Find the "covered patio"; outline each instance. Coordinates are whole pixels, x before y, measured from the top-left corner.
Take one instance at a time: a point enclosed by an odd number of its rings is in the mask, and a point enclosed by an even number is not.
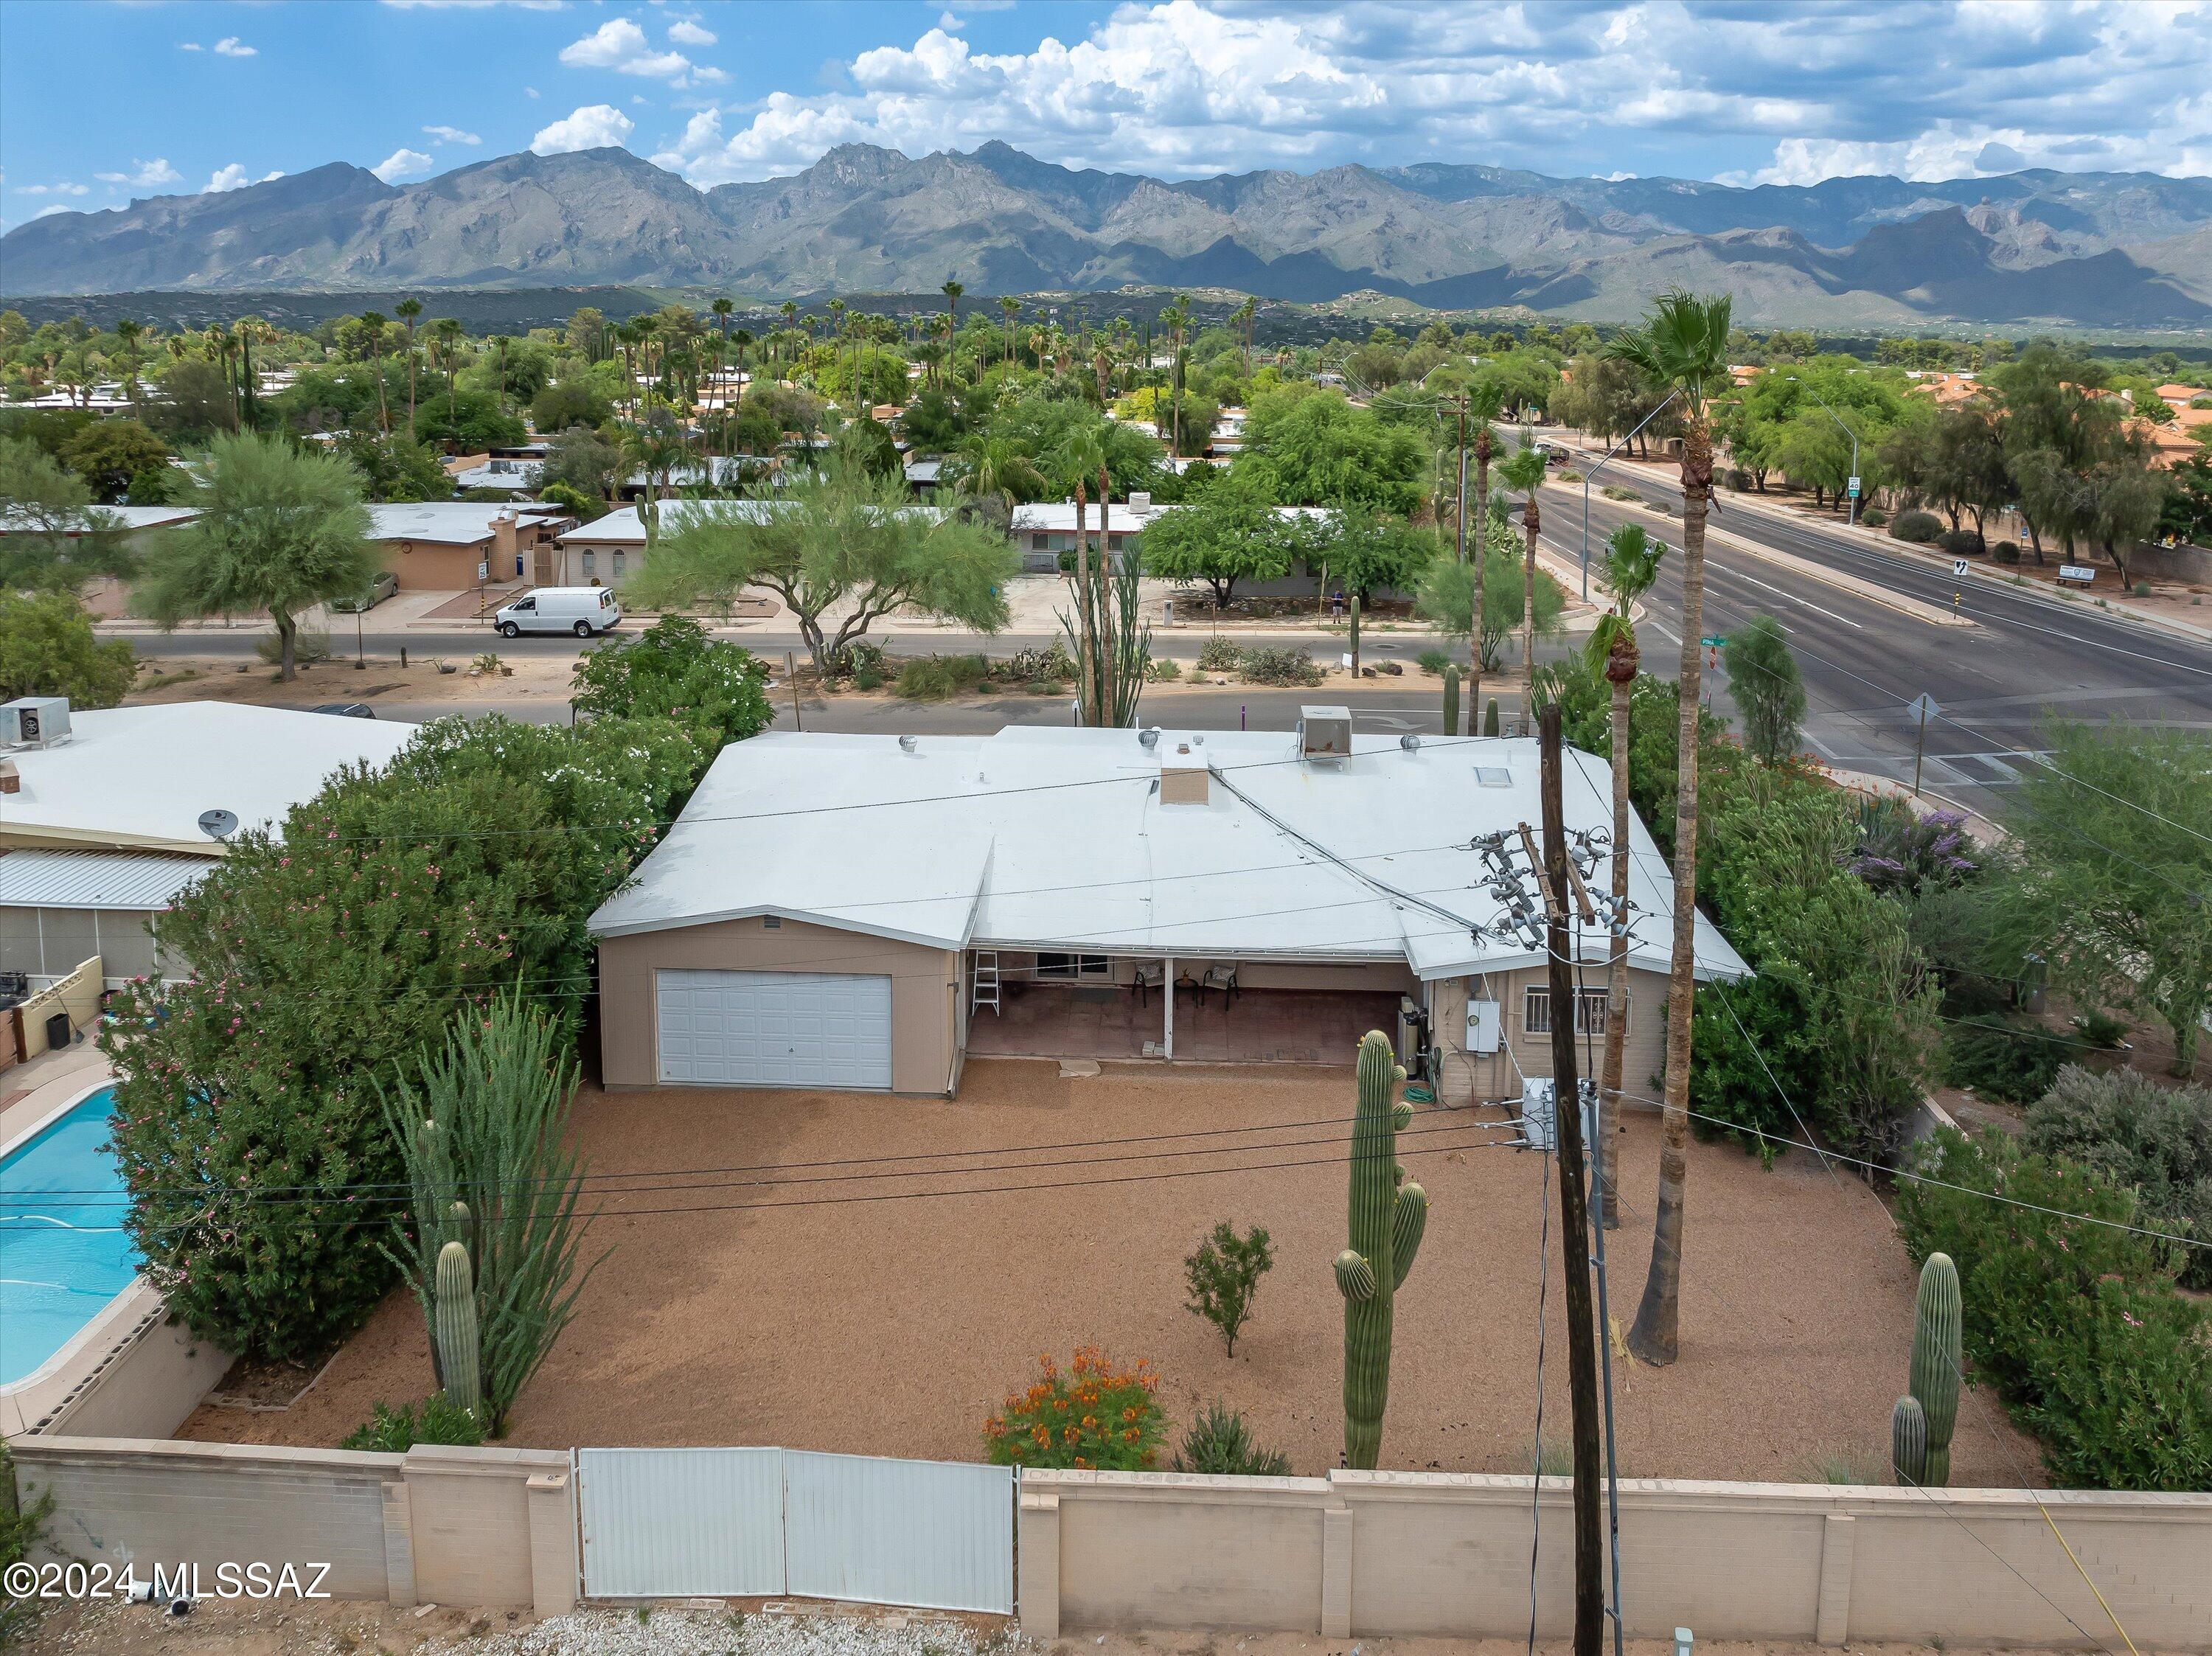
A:
[[[978,1006],[970,1016],[966,1046],[973,1055],[1141,1059],[1149,1057],[1196,1062],[1352,1064],[1359,1038],[1372,1028],[1396,1035],[1400,998],[1395,992],[1253,988],[1231,995],[1219,986],[1201,990],[1196,981],[1180,981],[1173,995],[1171,1016],[1161,988],[1126,982],[1064,982],[1010,980],[1000,986],[999,1007]]]

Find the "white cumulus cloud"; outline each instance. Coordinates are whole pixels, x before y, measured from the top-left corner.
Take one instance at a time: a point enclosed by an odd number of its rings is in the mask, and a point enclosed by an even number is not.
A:
[[[635,121],[615,106],[605,103],[577,107],[569,116],[549,124],[536,134],[530,147],[534,155],[550,155],[623,144],[635,128]]]
[[[432,156],[422,152],[402,147],[370,171],[384,183],[392,184],[406,178],[418,176],[429,171],[434,164]]]
[[[653,52],[643,30],[629,18],[614,18],[604,22],[597,30],[562,49],[559,61],[572,67],[607,70],[627,75],[672,80],[685,75],[692,67],[685,55],[673,51]]]
[[[17,186],[15,193],[35,197],[52,195],[59,196],[81,197],[88,193],[88,186],[73,182],[61,182],[51,185],[38,185]]]
[[[451,125],[443,124],[429,124],[422,127],[422,131],[440,141],[477,147],[482,142],[480,136]]]
[[[272,181],[283,176],[282,170],[273,170],[256,179],[242,164],[232,163],[215,171],[205,188],[205,193],[222,193],[241,188],[251,183]]]
[[[132,189],[151,189],[182,182],[182,175],[163,157],[150,161],[133,160],[131,172],[100,172],[94,175],[100,181]]]
[[[258,49],[244,44],[239,37],[232,36],[217,40],[212,49],[216,54],[234,58],[248,58],[258,54]]]
[[[718,40],[717,35],[695,21],[685,19],[670,24],[667,32],[670,39],[682,45],[696,47],[714,45]]]

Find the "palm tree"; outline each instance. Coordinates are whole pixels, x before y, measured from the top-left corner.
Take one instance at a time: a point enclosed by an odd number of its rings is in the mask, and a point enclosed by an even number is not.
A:
[[[1007,438],[985,438],[973,443],[962,458],[958,488],[969,496],[1001,501],[1010,516],[1017,504],[1041,497],[1049,485],[1030,458]]]
[[[649,402],[643,418],[625,430],[620,445],[624,458],[645,475],[647,482],[640,513],[647,532],[646,552],[648,562],[658,541],[659,502],[666,495],[673,470],[686,459],[687,449],[680,425],[662,409]]]
[[[370,355],[378,392],[380,430],[388,437],[390,432],[388,406],[381,369],[381,342],[384,330],[388,325],[388,319],[375,311],[364,312],[359,318],[364,343]]]
[[[401,319],[405,330],[404,338],[408,365],[409,387],[408,418],[410,440],[412,436],[416,402],[416,320],[423,309],[420,301],[410,296],[395,304],[395,314]]]
[[[1631,703],[1632,687],[1640,670],[1640,655],[1632,619],[1635,606],[1655,584],[1667,547],[1650,538],[1641,524],[1627,523],[1616,529],[1608,540],[1601,580],[1613,598],[1613,610],[1601,619],[1586,646],[1588,662],[1610,685],[1610,724],[1613,789],[1612,893],[1615,912],[1625,918],[1629,876]],[[1627,1013],[1627,934],[1625,924],[1612,934],[1607,980],[1607,1010],[1601,1081],[1598,1141],[1602,1146],[1604,1178],[1593,1192],[1597,1218],[1608,1229],[1619,1224],[1615,1156]]]
[[[448,424],[456,421],[455,395],[458,345],[463,333],[462,325],[457,318],[448,317],[436,319],[432,329],[440,343],[442,361],[448,383]]]
[[[1239,326],[1243,335],[1243,355],[1245,371],[1248,379],[1253,372],[1252,354],[1252,333],[1254,319],[1256,314],[1256,298],[1248,295],[1231,314],[1231,321]]]
[[[948,323],[957,327],[957,305],[965,290],[963,284],[948,276],[940,289],[946,300]],[[948,326],[947,336],[949,341],[951,330]]]
[[[1014,326],[1021,307],[1019,299],[1012,297],[1002,297],[999,302],[1004,321],[1005,356],[1003,360],[1012,360],[1014,354]]]
[[[784,322],[784,331],[787,334],[793,330],[795,318],[798,313],[798,306],[795,301],[787,300],[780,306],[780,312]]]
[[[1729,387],[1728,343],[1732,306],[1729,294],[1700,298],[1675,288],[1659,296],[1640,326],[1623,331],[1608,344],[1607,355],[1637,369],[1653,390],[1676,397],[1681,423],[1680,482],[1683,497],[1683,554],[1678,776],[1674,858],[1673,935],[1668,999],[1663,1132],[1652,1263],[1628,1344],[1635,1356],[1651,1364],[1669,1364],[1677,1356],[1692,1014],[1698,814],[1698,755],[1705,538],[1713,470],[1708,393]]]
[[[1517,449],[1500,465],[1501,479],[1506,487],[1524,494],[1522,520],[1525,539],[1522,651],[1523,677],[1533,687],[1534,667],[1533,653],[1537,539],[1540,526],[1537,494],[1547,475],[1547,463],[1541,451],[1532,446]],[[1475,579],[1480,581],[1483,565],[1478,562]],[[1528,708],[1533,713],[1533,695]]]
[[[1486,583],[1482,573],[1486,567],[1489,484],[1493,446],[1492,423],[1502,413],[1503,392],[1496,381],[1486,378],[1475,380],[1467,393],[1462,419],[1474,425],[1472,447],[1475,465],[1475,497],[1472,628],[1471,637],[1475,642],[1471,656],[1468,690],[1471,729],[1481,707],[1480,687],[1482,657],[1480,644]]]

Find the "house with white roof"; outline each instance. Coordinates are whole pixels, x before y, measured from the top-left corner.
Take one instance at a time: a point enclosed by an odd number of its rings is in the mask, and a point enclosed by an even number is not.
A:
[[[58,977],[94,955],[103,958],[103,976],[115,981],[157,969],[149,923],[216,864],[239,832],[277,827],[292,807],[316,793],[332,773],[350,764],[386,764],[414,734],[411,725],[213,701],[109,709],[47,711],[39,743],[0,746],[0,971]]]
[[[479,585],[526,579],[542,585],[552,582],[555,538],[574,518],[560,507],[459,500],[369,505],[373,538],[382,543],[385,563],[402,589],[456,591]]]
[[[1021,504],[1013,508],[1009,529],[1022,555],[1024,570],[1036,573],[1057,571],[1061,554],[1074,552],[1078,543],[1079,520],[1076,502],[1068,500]],[[1136,546],[1145,528],[1160,517],[1182,508],[1176,503],[1155,503],[1148,492],[1134,491],[1123,501],[1108,501],[1104,519],[1108,545],[1115,555],[1126,554]],[[1094,549],[1098,543],[1102,512],[1094,500],[1084,507],[1080,522]],[[1304,519],[1318,521],[1328,516],[1326,507],[1282,506],[1273,508],[1285,520]]]
[[[1540,943],[1528,940],[1476,840],[1540,821],[1537,747],[1532,740],[1355,737],[1345,709],[1311,707],[1295,732],[1009,727],[989,737],[769,732],[725,749],[670,833],[589,922],[599,951],[604,1076],[609,1086],[805,1087],[951,1095],[969,1052],[1052,1058],[1347,1064],[1367,1028],[1395,1032],[1410,1068],[1427,1071],[1447,1102],[1519,1097],[1523,1078],[1550,1074],[1551,996]],[[1661,1065],[1672,877],[1638,822],[1626,847],[1632,901],[1626,1072],[1638,1088]],[[1609,831],[1612,790],[1607,761],[1570,749],[1564,773],[1569,832]],[[1578,1032],[1603,1033],[1607,931],[1593,925],[1574,943],[1588,983],[1571,1014]],[[1702,917],[1695,927],[1699,975],[1733,980],[1748,968]],[[1610,889],[1610,850],[1587,876],[1591,889]]]

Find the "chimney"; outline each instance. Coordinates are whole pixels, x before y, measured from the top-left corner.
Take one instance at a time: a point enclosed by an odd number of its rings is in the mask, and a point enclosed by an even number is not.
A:
[[[0,758],[0,795],[13,795],[20,792],[22,783],[19,769],[13,759]]]
[[[1160,758],[1160,801],[1163,805],[1206,804],[1209,798],[1209,767],[1206,755],[1187,738],[1177,743],[1171,751],[1163,752]]]
[[[511,509],[505,509],[495,514],[492,520],[494,555],[495,559],[512,559],[518,555],[518,519],[516,513]],[[495,570],[501,567],[495,564]]]

